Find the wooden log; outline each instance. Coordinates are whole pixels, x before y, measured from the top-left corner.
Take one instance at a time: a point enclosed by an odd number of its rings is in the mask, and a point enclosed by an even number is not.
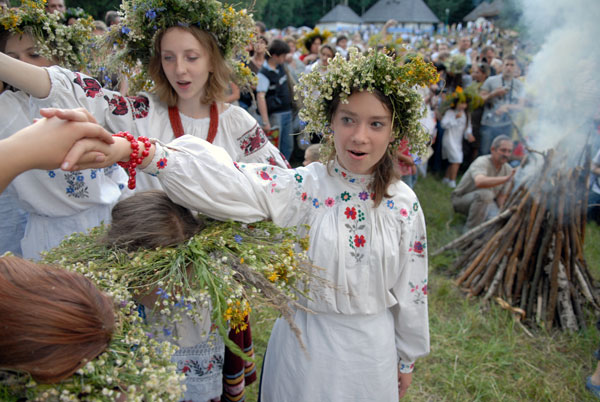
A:
[[[506,268],[508,258],[505,256],[502,260],[496,273],[486,293],[483,298],[484,301],[488,300],[496,293],[498,297],[502,297],[501,292],[495,292],[499,287],[499,286],[502,281],[502,277]]]
[[[501,242],[498,249],[494,254],[494,256],[487,267],[485,267],[485,271],[481,280],[473,286],[471,286],[471,292],[473,295],[477,295],[482,291],[484,287],[490,283],[494,275],[498,265],[508,248],[512,246],[513,240],[520,226],[519,221],[520,214],[515,214],[508,223],[503,230],[507,229],[506,235],[501,238]],[[505,291],[506,295],[510,295],[510,293]]]
[[[562,245],[563,239],[563,227],[564,205],[565,198],[564,195],[564,186],[559,184],[558,189],[559,198],[558,199],[557,224],[556,243],[554,248],[555,250],[555,254],[553,259],[550,283],[550,292],[548,304],[546,325],[549,330],[552,326],[554,321],[558,292],[558,276],[559,264],[561,261],[561,257],[563,249]]]
[[[519,256],[523,247],[525,237],[527,228],[529,225],[528,219],[524,219],[518,231],[517,239],[514,244],[512,253],[510,256],[506,272],[504,283],[504,291],[507,296],[508,302],[512,304],[512,302],[517,300],[520,295],[520,288],[517,292],[513,293],[512,288],[513,290],[514,278],[517,273],[516,269]]]
[[[539,202],[535,217],[535,221],[530,232],[527,235],[522,257],[518,264],[518,268],[519,275],[517,279],[517,283],[516,292],[519,293],[525,279],[530,276],[534,266],[531,268],[529,263],[533,254],[537,249],[535,246],[539,239],[538,238],[544,221],[546,221],[546,205],[545,198],[541,198]]]
[[[577,319],[578,324],[579,328],[585,330],[587,326],[585,321],[585,317],[582,310],[579,292],[571,281],[569,284],[571,291],[572,302]]]
[[[557,305],[559,321],[562,328],[569,330],[576,331],[578,328],[574,310],[571,301],[571,297],[569,281],[566,275],[564,263],[559,262],[558,271],[558,298]]]
[[[596,298],[594,297],[594,293],[593,288],[590,284],[586,279],[581,266],[577,263],[573,268],[574,274],[575,279],[576,277],[576,283],[578,283],[585,298],[591,304],[598,309],[598,304]]]
[[[543,268],[545,260],[547,255],[550,251],[549,248],[551,248],[551,242],[553,235],[553,226],[549,226],[546,230],[542,239],[541,245],[536,260],[536,268],[535,268],[533,280],[531,285],[532,289],[538,289],[542,281]],[[530,293],[529,297],[528,306],[526,310],[526,315],[532,316],[534,306],[536,303],[536,293],[538,296],[542,290],[538,290],[537,293],[535,291]],[[538,302],[538,306],[540,305]]]
[[[497,216],[485,222],[470,230],[456,239],[439,248],[432,253],[429,254],[430,258],[436,256],[450,249],[458,247],[461,244],[467,243],[472,240],[476,239],[481,233],[487,230],[489,232],[493,232],[491,226],[495,225],[503,220],[507,219],[516,208],[517,207],[513,207],[506,210]]]
[[[480,250],[486,241],[483,237],[474,241],[471,245],[463,254],[460,258],[458,258],[453,268],[453,272],[457,271],[457,270],[461,269],[459,276],[465,271],[466,267],[463,266],[469,261],[471,261]]]

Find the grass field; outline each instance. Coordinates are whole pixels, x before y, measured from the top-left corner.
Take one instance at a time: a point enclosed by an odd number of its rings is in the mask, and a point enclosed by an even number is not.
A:
[[[594,400],[585,388],[585,377],[593,372],[596,362],[591,354],[600,345],[600,333],[594,328],[595,318],[590,312],[588,328],[577,333],[548,332],[540,328],[528,328],[535,335],[531,338],[520,325],[514,321],[510,313],[502,309],[494,302],[486,304],[477,299],[467,299],[453,283],[453,273],[447,271],[454,258],[451,252],[430,260],[429,284],[429,307],[431,342],[431,355],[418,361],[406,401],[579,401]],[[460,235],[460,231],[464,218],[453,213],[450,203],[450,190],[432,177],[419,180],[415,188],[423,207],[427,223],[429,251],[434,250]],[[275,314],[271,310],[253,312],[253,337],[260,366]],[[585,254],[593,276],[600,279],[600,226],[589,224],[586,230]],[[249,387],[248,402],[256,401],[258,385]]]

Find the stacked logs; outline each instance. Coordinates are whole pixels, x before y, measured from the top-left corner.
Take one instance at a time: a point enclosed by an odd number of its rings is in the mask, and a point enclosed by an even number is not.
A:
[[[527,320],[550,327],[559,326],[565,329],[576,330],[585,326],[583,310],[586,301],[596,309],[600,307],[600,300],[596,294],[583,253],[587,200],[587,185],[590,169],[590,156],[588,151],[583,165],[566,169],[567,157],[559,157],[552,151],[539,156],[531,154],[518,175],[520,183],[508,198],[500,215],[463,235],[434,253],[434,255],[451,248],[459,249],[463,254],[457,259],[455,269],[462,269],[455,282],[473,296],[483,295],[484,299],[499,298],[508,303]]]

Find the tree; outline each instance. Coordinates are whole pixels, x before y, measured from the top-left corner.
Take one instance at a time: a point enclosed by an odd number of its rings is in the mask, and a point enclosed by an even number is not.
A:
[[[94,19],[104,21],[105,15],[107,11],[112,10],[120,10],[120,0],[65,0],[65,5],[68,7],[80,7],[88,13],[92,15]]]

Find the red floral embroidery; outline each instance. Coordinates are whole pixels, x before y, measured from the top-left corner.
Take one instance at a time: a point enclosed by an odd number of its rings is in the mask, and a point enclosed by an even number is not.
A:
[[[370,199],[373,200],[375,199],[375,194],[376,193],[372,192],[370,194]]]
[[[335,200],[332,198],[330,197],[325,200],[325,205],[328,207],[333,207],[335,203]]]
[[[356,208],[352,207],[353,208],[347,207],[345,211],[345,214],[348,219],[350,219],[355,220],[357,216]]]
[[[160,169],[164,169],[167,165],[167,158],[161,158],[157,163],[157,168]]]
[[[260,177],[264,180],[272,180],[270,176],[267,172],[263,171],[260,172]]]
[[[419,254],[423,252],[423,246],[421,242],[417,241],[415,241],[413,247],[413,249],[416,253],[420,253]]]
[[[95,98],[97,95],[102,94],[102,89],[99,83],[95,79],[89,78],[82,78],[79,73],[75,73],[76,78],[74,79],[74,83],[78,84],[85,92],[86,97]]]
[[[358,247],[364,247],[364,246],[366,242],[364,235],[355,235],[354,240],[355,246]]]
[[[182,372],[185,373],[189,372],[191,370],[188,366],[185,366],[182,368]]]
[[[114,94],[111,100],[105,95],[105,99],[109,104],[109,110],[111,110],[111,113],[118,116],[126,115],[128,112],[128,105],[124,97]]]
[[[306,193],[302,193],[301,198],[302,201],[306,201],[307,199],[307,193],[305,192]]]
[[[424,285],[422,289],[423,294],[426,295],[427,295],[427,285]]]
[[[408,213],[406,209],[402,208],[400,211],[401,216],[406,217],[408,216]]]

